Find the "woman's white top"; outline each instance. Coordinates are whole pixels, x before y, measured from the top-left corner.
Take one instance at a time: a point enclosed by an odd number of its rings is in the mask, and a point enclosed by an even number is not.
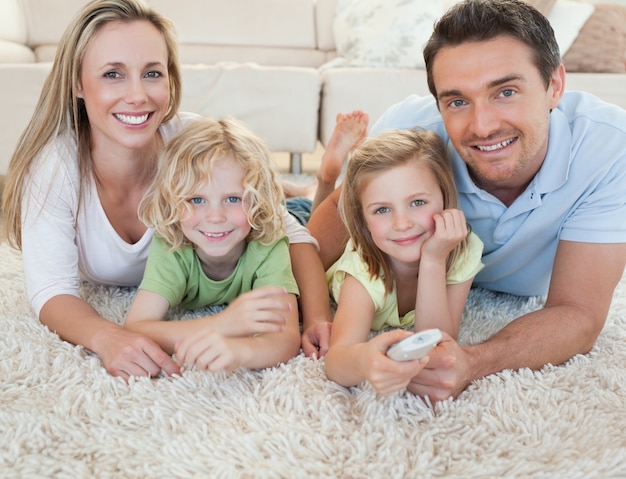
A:
[[[140,240],[132,244],[125,242],[117,233],[109,221],[103,208],[93,178],[85,187],[83,201],[79,203],[80,185],[76,140],[73,134],[68,133],[60,136],[47,145],[33,165],[27,179],[24,197],[22,201],[22,252],[27,293],[37,316],[46,302],[55,296],[65,294],[80,297],[80,285],[82,281],[115,286],[138,286],[142,278],[153,233],[152,229],[148,228]],[[290,243],[309,243],[317,245],[315,239],[285,209],[285,220]],[[193,113],[181,113],[176,117],[162,125],[160,131],[164,142],[169,141],[185,124],[199,117]]]

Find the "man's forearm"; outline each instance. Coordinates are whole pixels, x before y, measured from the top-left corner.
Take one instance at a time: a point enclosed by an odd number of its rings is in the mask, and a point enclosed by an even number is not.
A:
[[[605,322],[592,318],[578,307],[569,305],[549,306],[516,319],[485,342],[464,348],[471,358],[471,365],[469,372],[471,381],[506,369],[516,370],[522,368],[539,369],[549,363],[556,365],[563,363],[575,355],[587,353],[593,345]]]

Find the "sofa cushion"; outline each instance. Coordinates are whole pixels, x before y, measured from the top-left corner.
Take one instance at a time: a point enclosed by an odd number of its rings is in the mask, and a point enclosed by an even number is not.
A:
[[[179,42],[183,44],[204,44],[238,46],[281,47],[316,49],[315,24],[315,0],[250,0],[242,1],[206,0],[199,2],[164,0],[149,0],[148,3],[172,20],[176,26]]]
[[[338,0],[317,0],[315,12],[316,26],[317,47],[322,50],[328,52],[334,52],[336,49],[333,27],[334,29],[334,18]]]
[[[590,18],[594,11],[593,5],[586,3],[569,0],[557,0],[548,14],[547,17],[554,31],[561,55],[561,57],[569,50],[586,21]]]
[[[334,62],[334,66],[355,66],[409,68],[424,68],[422,49],[432,31],[434,22],[440,17],[445,8],[445,0],[431,0],[427,2],[420,0],[338,0],[334,20],[334,34],[338,57]]]
[[[563,62],[567,70],[573,72],[596,72],[615,73],[626,72],[626,5],[616,4],[596,4],[594,12],[583,26],[574,42],[563,58]]]
[[[205,0],[201,2],[177,2],[170,0],[148,0],[146,2],[173,21],[176,27],[178,40],[182,44],[211,44],[218,45],[302,47],[309,48],[316,48],[314,12],[314,0],[247,0],[243,9],[240,2],[225,2],[221,0]],[[62,7],[50,0],[23,0],[29,32],[29,44],[33,46],[57,43],[74,14],[87,3],[87,0],[64,0]]]
[[[26,43],[26,25],[20,3],[18,0],[2,0],[0,3],[0,40],[4,40],[17,43]]]
[[[545,16],[547,17],[549,13],[552,9],[557,0],[524,0],[535,8]]]
[[[564,0],[525,0],[550,19],[558,38],[560,29],[565,28],[572,30],[567,34],[571,36],[571,41],[565,44],[559,42],[564,64],[568,72],[589,72],[620,73],[626,71],[626,5],[616,3],[578,4]],[[574,13],[573,9],[580,10],[585,7],[591,9],[580,25],[573,25],[579,20],[580,16],[573,21],[569,17]]]
[[[29,46],[34,47],[47,44],[52,45],[56,45],[75,13],[86,4],[88,0],[64,0],[61,2],[46,0],[20,0],[23,6],[28,34],[27,42]]]
[[[287,66],[316,68],[323,64],[327,59],[325,52],[310,48],[295,48],[265,47],[226,45],[222,46],[212,45],[196,45],[184,44],[179,46],[179,55],[182,64],[213,64],[224,62],[255,63],[266,66]]]
[[[422,69],[366,68],[347,68],[331,68],[321,71],[323,89],[322,102],[320,108],[320,140],[323,145],[327,145],[336,123],[336,114],[360,109],[368,113],[370,118],[370,126],[392,105],[402,100],[411,94],[429,95],[426,78],[426,71]]]
[[[202,115],[218,119],[228,115],[234,116],[243,122],[256,134],[263,139],[272,151],[299,152],[315,152],[317,140],[319,103],[321,86],[319,72],[313,68],[281,67],[260,66],[255,64],[223,63],[215,65],[182,65],[183,85],[180,111],[192,111]]]
[[[10,64],[0,63],[0,76],[2,88],[0,88],[0,104],[3,108],[5,120],[1,123],[0,134],[0,175],[6,174],[10,159],[17,145],[18,140],[31,118],[36,104],[41,93],[42,87],[51,67],[51,63],[32,63]]]
[[[0,39],[0,63],[30,63],[35,61],[35,56],[32,50],[22,44]]]

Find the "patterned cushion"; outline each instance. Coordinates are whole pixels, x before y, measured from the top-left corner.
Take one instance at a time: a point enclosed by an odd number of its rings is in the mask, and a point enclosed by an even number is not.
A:
[[[334,21],[334,34],[338,57],[332,62],[334,66],[357,66],[411,68],[424,68],[422,50],[432,31],[434,23],[442,14],[445,9],[445,0],[338,0]]]

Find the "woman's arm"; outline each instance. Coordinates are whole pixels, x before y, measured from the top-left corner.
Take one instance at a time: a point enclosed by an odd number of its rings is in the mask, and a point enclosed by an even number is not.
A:
[[[70,295],[58,295],[47,301],[41,311],[40,320],[52,331],[57,333],[63,339],[72,343],[82,345],[94,352],[99,356],[105,368],[111,375],[120,376],[127,380],[130,376],[157,376],[162,370],[169,374],[180,374],[180,370],[177,364],[154,342],[144,336],[125,330],[116,324],[101,317],[92,306],[81,299]]]
[[[317,242],[311,235],[308,229],[299,224],[292,215],[285,210],[284,216],[289,244],[289,249],[293,274],[299,287],[299,304],[303,325],[302,346],[304,353],[308,356],[316,355],[321,358],[327,351],[331,325],[330,303],[324,268],[321,262],[317,249]]]
[[[300,291],[299,304],[303,323],[302,346],[304,354],[310,357],[315,354],[319,357],[324,356],[328,350],[330,337],[331,325],[330,299],[324,270],[314,244],[302,243],[290,244],[289,250],[291,258],[293,273]]]
[[[65,340],[85,347],[97,354],[108,372],[126,379],[131,375],[156,375],[162,370],[169,374],[181,372],[178,367],[165,352],[149,339],[124,330],[119,326],[103,317],[89,304],[80,298],[80,278],[78,269],[80,264],[79,245],[87,249],[89,235],[99,235],[86,225],[79,239],[77,211],[82,211],[82,217],[97,222],[101,220],[97,210],[91,211],[89,202],[84,202],[79,210],[78,200],[80,180],[75,159],[71,153],[74,149],[67,139],[59,138],[45,149],[39,161],[34,164],[26,181],[22,206],[22,253],[26,288],[32,305],[41,322]],[[102,254],[100,250],[87,250],[83,254]]]

